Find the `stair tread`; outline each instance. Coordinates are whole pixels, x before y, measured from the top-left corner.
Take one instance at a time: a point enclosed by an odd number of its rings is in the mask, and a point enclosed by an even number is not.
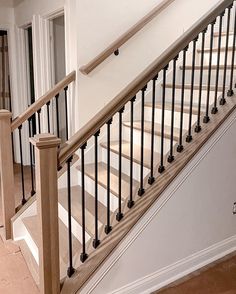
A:
[[[110,166],[110,190],[112,194],[118,197],[118,191],[119,171],[114,168]],[[107,164],[103,162],[99,162],[98,165],[98,183],[105,188],[107,188]],[[124,200],[129,196],[130,180],[129,176],[126,175],[122,173],[122,199]],[[95,173],[94,164],[86,164],[85,167],[85,174],[92,179],[95,180]],[[133,179],[133,192],[135,193],[138,183],[137,181]],[[80,170],[80,166],[76,167]]]
[[[130,160],[130,143],[127,141],[122,141],[122,156]],[[135,144],[133,144],[133,161],[139,164],[140,164],[140,157],[141,149],[139,145]],[[144,165],[145,167],[150,169],[151,167],[150,161],[151,153],[149,149],[145,148],[144,149]],[[119,154],[119,141],[113,141],[109,144],[111,144],[110,148],[113,153]],[[154,152],[154,161],[157,162],[158,162],[160,158],[160,154],[156,152]],[[101,143],[101,146],[105,148],[107,148],[107,143]],[[129,122],[125,123],[128,127]]]
[[[151,133],[152,123],[148,121],[145,121],[144,124],[144,128],[145,132],[152,134]],[[154,124],[155,134],[157,136],[161,136],[161,124],[157,123]],[[170,139],[171,135],[171,127],[166,125],[165,126],[165,135],[164,133],[165,138]],[[174,128],[174,140],[177,141],[178,141],[179,135],[180,132],[178,128]],[[134,125],[134,129],[141,130],[141,121],[135,121],[133,125]],[[130,127],[130,122],[125,122],[124,125],[128,127]]]
[[[183,88],[190,90],[191,88],[191,84],[185,84],[185,87]],[[203,85],[202,88],[203,91],[207,91],[208,90],[208,86],[207,85]],[[177,89],[182,89],[182,85],[180,84],[176,84],[175,87]],[[210,91],[215,91],[215,85],[211,85],[210,87]],[[166,84],[166,88],[173,88],[173,84]],[[200,88],[200,86],[198,85],[194,85],[194,90],[199,90]],[[223,88],[224,87],[218,86],[218,90],[221,91]]]
[[[190,70],[192,69],[192,65],[186,65],[186,70]],[[203,70],[207,70],[209,69],[209,65],[204,65],[203,68]],[[196,67],[195,65],[195,70],[200,70],[201,68],[201,66],[197,65]],[[212,65],[212,70],[216,70],[217,69],[217,65]],[[219,68],[221,70],[225,69],[224,68],[224,65],[220,65]],[[227,69],[231,69],[231,65],[227,65]],[[183,68],[183,66],[180,66],[181,71]],[[234,68],[236,68],[236,65],[234,65]]]
[[[204,50],[200,49],[197,50],[198,53],[201,53],[202,51],[206,52],[210,52],[210,48],[205,48]],[[218,52],[218,47],[214,47],[212,51],[214,52]],[[233,46],[229,46],[228,49],[229,51],[233,51]],[[226,47],[221,47],[221,50],[219,51],[224,52],[226,49]]]
[[[68,261],[68,232],[67,228],[61,220],[59,220],[59,237],[60,255],[60,259],[65,263],[69,262]],[[39,241],[40,234],[39,229],[38,217],[39,216],[35,215],[33,216],[27,217],[23,219],[22,220],[27,230],[31,236],[38,248],[39,246],[40,239]],[[72,239],[74,255],[76,252],[80,252],[81,248],[81,244],[77,238],[72,234]]]
[[[94,235],[95,219],[95,198],[90,194],[86,191],[85,192],[85,200],[86,210],[85,214],[86,224],[86,230],[89,235],[92,236]],[[81,187],[77,185],[78,186],[72,186],[71,189],[71,212],[74,219],[81,225],[82,225],[82,206],[81,199],[82,191]],[[99,229],[106,221],[106,208],[103,204],[98,201],[98,223]],[[68,210],[68,199],[67,188],[61,188],[63,189],[59,189],[59,195],[58,199],[60,204],[67,210]]]
[[[219,32],[215,32],[214,35],[214,37],[218,37],[219,36]],[[222,32],[221,34],[222,36],[226,36],[227,34],[226,30],[225,32]],[[234,33],[235,32],[231,31],[230,30],[229,35],[234,35]]]
[[[165,110],[171,111],[172,109],[172,103],[170,103],[166,102],[165,105]],[[181,112],[181,105],[180,103],[176,103],[175,106],[175,112]],[[192,111],[193,115],[197,115],[198,113],[198,107],[194,105],[193,106]],[[186,104],[185,103],[183,110],[183,112],[188,114],[189,112],[189,108],[190,106]],[[155,108],[160,109],[162,109],[162,103],[156,103],[155,106]],[[152,102],[146,102],[145,105],[147,107],[152,107]]]

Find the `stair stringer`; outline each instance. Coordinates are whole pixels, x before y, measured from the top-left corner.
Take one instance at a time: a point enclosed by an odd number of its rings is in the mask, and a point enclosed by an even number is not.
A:
[[[211,132],[200,146],[196,146],[196,151],[190,158],[199,150],[197,154],[175,178],[154,204],[136,224],[133,228],[112,252],[108,258],[98,268],[96,272],[85,281],[82,288],[79,279],[84,280],[81,274],[83,269],[78,272],[78,276],[66,280],[61,293],[79,293],[84,294],[92,293],[97,294],[104,293],[150,293],[187,274],[229,253],[236,249],[236,221],[232,214],[232,207],[235,197],[232,188],[236,174],[235,166],[236,162],[235,152],[236,142],[236,111],[231,112],[235,109],[235,105],[228,114],[225,110],[224,117],[230,115],[228,119],[216,122],[212,119],[214,127]],[[209,224],[202,223],[201,227],[190,229],[191,237],[195,241],[194,235],[198,236],[203,231],[205,235],[201,236],[199,244],[187,247],[188,233],[182,223],[184,233],[182,237],[174,225],[182,219],[176,219],[175,213],[176,209],[181,210],[185,206],[178,204],[182,201],[187,204],[183,213],[188,213],[189,219],[185,223],[188,228],[191,219],[191,215],[199,211],[206,214],[210,220],[212,230],[204,231],[204,226],[209,228]],[[172,227],[173,238],[167,243],[163,242],[166,232],[159,229]],[[199,195],[195,196],[200,190],[202,182],[209,193],[199,200]],[[152,186],[147,193],[147,202],[153,188]],[[203,222],[203,215],[194,218]],[[163,224],[163,214],[169,215]],[[215,177],[208,178],[210,171]],[[177,212],[177,217],[185,215]],[[188,190],[191,186],[188,182],[192,183],[192,190]],[[202,210],[207,203],[207,210]],[[170,249],[175,248],[175,255]],[[223,150],[225,157],[221,156]],[[214,230],[218,226],[220,230]],[[219,211],[223,214],[219,216]],[[205,140],[207,143],[203,146]],[[220,197],[225,193],[224,197]]]

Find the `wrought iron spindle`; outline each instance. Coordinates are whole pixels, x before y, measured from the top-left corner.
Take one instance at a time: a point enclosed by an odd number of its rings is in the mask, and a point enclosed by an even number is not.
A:
[[[48,129],[48,133],[50,133],[50,101],[46,104],[47,108],[47,119]]]
[[[224,105],[226,103],[225,94],[226,87],[227,69],[228,56],[229,42],[230,24],[231,15],[231,11],[232,5],[231,5],[226,9],[228,9],[227,20],[227,29],[226,38],[225,57],[224,64],[223,81],[222,98],[220,100],[220,105]]]
[[[74,274],[75,270],[73,266],[73,254],[72,235],[72,226],[71,217],[72,219],[71,210],[71,164],[73,157],[72,157],[67,160],[67,184],[68,202],[68,238],[69,244],[68,242],[69,250],[69,263],[68,267],[67,272],[68,277],[70,277]]]
[[[183,57],[182,74],[182,84],[181,101],[181,105],[180,122],[180,130],[179,139],[179,143],[177,147],[177,152],[181,153],[183,150],[184,149],[183,144],[183,121],[184,107],[185,89],[185,83],[186,65],[186,54],[188,49],[188,45],[183,51]]]
[[[25,196],[25,190],[24,173],[23,157],[22,144],[22,125],[18,127],[19,135],[19,141],[20,155],[20,159],[21,173],[21,177],[22,193],[22,205],[23,205],[27,202]]]
[[[130,100],[130,108],[131,106],[130,113],[130,183],[129,200],[127,205],[130,209],[132,208],[134,204],[133,195],[133,132],[134,114],[134,103],[136,99],[136,96]]]
[[[100,134],[100,130],[94,135],[95,143],[95,237],[93,241],[93,246],[95,249],[100,245],[100,241],[98,235],[98,138]]]
[[[85,159],[84,152],[87,146],[87,143],[86,143],[80,148],[81,150],[81,186],[82,196],[81,194],[82,200],[81,198],[82,202],[82,252],[80,256],[80,259],[82,263],[84,263],[88,257],[87,253],[86,252],[86,228],[85,209]]]
[[[221,53],[222,34],[223,22],[223,17],[225,13],[224,11],[220,16],[219,27],[218,45],[217,58],[216,75],[215,90],[214,105],[211,112],[212,114],[216,114],[218,112],[217,103],[218,96],[219,80],[220,65]]]
[[[209,112],[210,94],[211,87],[211,83],[212,65],[212,61],[213,49],[214,31],[214,27],[216,20],[214,20],[211,24],[211,28],[210,45],[209,63],[208,76],[207,92],[206,105],[206,112],[203,121],[203,123],[208,123],[210,121]]]
[[[155,181],[154,172],[154,147],[155,129],[155,111],[156,93],[156,82],[158,78],[158,75],[156,75],[152,81],[153,82],[152,87],[152,118],[151,135],[151,156],[150,163],[151,167],[150,176],[148,180],[148,182],[151,186]]]
[[[119,112],[119,176],[118,193],[118,211],[116,215],[116,220],[119,221],[123,218],[122,207],[121,208],[122,204],[122,117],[124,110],[124,106]]]
[[[228,91],[227,96],[230,97],[234,95],[233,86],[234,75],[235,57],[236,41],[236,7],[235,5],[235,9],[234,24],[234,35],[233,39],[232,54],[231,66],[230,83],[230,87]]]
[[[164,164],[164,148],[165,130],[165,108],[166,84],[166,75],[169,65],[167,65],[163,70],[163,80],[162,97],[162,108],[161,125],[161,143],[160,160],[160,165],[158,169],[159,174],[160,173],[163,173],[165,169]]]
[[[66,140],[68,140],[69,129],[68,128],[68,102],[67,95],[68,91],[68,87],[67,85],[64,89],[65,95],[65,109],[66,125]]]
[[[204,63],[204,59],[205,41],[205,35],[207,31],[207,27],[206,29],[202,31],[202,36],[201,53],[200,71],[199,84],[199,91],[198,106],[197,123],[195,127],[195,132],[198,133],[201,131],[201,112],[202,94],[203,79],[204,69],[203,71]]]
[[[105,227],[105,233],[108,234],[112,231],[112,228],[110,222],[110,128],[112,123],[112,119],[111,119],[106,123],[107,125],[107,223]]]
[[[38,133],[41,134],[41,110],[40,108],[37,112],[38,116],[37,114],[38,120]]]
[[[192,67],[191,82],[190,99],[189,115],[189,119],[188,134],[186,138],[186,142],[189,143],[192,141],[192,113],[193,103],[194,89],[195,73],[195,69],[196,51],[196,44],[198,40],[198,35],[193,41],[193,48],[192,63]]]
[[[174,115],[175,111],[175,103],[176,85],[176,64],[179,56],[176,56],[173,60],[173,70],[172,87],[172,101],[171,118],[171,128],[170,145],[170,153],[168,157],[168,162],[171,163],[174,161],[173,147],[174,135],[174,125],[175,119]]]
[[[29,144],[30,150],[30,163],[31,179],[31,195],[32,197],[35,193],[34,182],[34,176],[33,159],[33,146],[30,142]],[[32,136],[32,134],[31,127],[32,117],[28,119],[28,124],[29,138],[33,137]]]
[[[144,159],[144,129],[145,117],[144,119],[145,111],[145,93],[147,89],[147,86],[146,86],[142,89],[141,105],[141,140],[140,145],[141,149],[140,156],[140,187],[138,191],[138,195],[141,197],[145,192],[144,185],[143,181],[144,181],[143,175]]]
[[[57,137],[60,138],[60,133],[59,118],[59,103],[58,98],[59,100],[59,95],[58,93],[55,97],[56,105],[56,118],[57,132]]]

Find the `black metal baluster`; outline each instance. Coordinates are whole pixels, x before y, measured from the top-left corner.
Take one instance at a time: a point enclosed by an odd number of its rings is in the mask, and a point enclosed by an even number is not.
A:
[[[201,61],[200,70],[199,87],[199,93],[198,108],[197,123],[195,128],[195,132],[198,133],[201,131],[201,111],[202,93],[203,79],[204,69],[203,71],[204,63],[204,59],[205,41],[205,35],[207,31],[207,27],[206,29],[202,31],[202,38],[201,55]]]
[[[130,121],[131,119],[130,126],[130,191],[129,200],[127,205],[130,209],[132,208],[134,204],[133,195],[133,131],[134,113],[134,103],[136,99],[136,96],[130,100],[131,105],[130,116],[131,114]]]
[[[234,24],[234,35],[233,40],[232,55],[231,68],[230,83],[230,87],[228,91],[227,96],[230,97],[234,95],[233,86],[234,75],[235,57],[236,41],[236,7],[235,5],[235,9]]]
[[[37,112],[38,116],[38,133],[41,134],[41,110],[40,108]]]
[[[105,227],[105,233],[108,234],[111,232],[112,228],[110,224],[110,128],[112,123],[112,119],[110,119],[107,123],[107,223]]]
[[[55,97],[56,105],[56,117],[57,131],[57,137],[60,138],[60,133],[59,118],[59,104],[58,106],[59,101],[58,103],[59,95],[58,93]]]
[[[141,106],[141,141],[140,145],[141,149],[140,158],[140,187],[138,191],[138,195],[141,197],[145,192],[143,181],[143,172],[144,154],[144,126],[145,120],[144,122],[145,102],[145,91],[147,90],[147,86],[146,86],[142,89]]]
[[[95,249],[100,245],[100,241],[98,235],[98,138],[100,134],[100,130],[94,135],[95,143],[95,237],[93,241],[93,246]]]
[[[82,200],[81,198],[82,202],[82,252],[80,256],[80,259],[82,263],[84,263],[88,257],[87,253],[86,252],[86,228],[85,209],[85,165],[84,152],[87,146],[87,143],[86,143],[80,148],[81,150],[81,180],[82,178],[81,184],[82,196],[81,194]]]
[[[226,42],[225,57],[224,66],[223,79],[223,83],[222,98],[220,100],[220,105],[224,105],[226,103],[225,94],[226,87],[227,69],[228,56],[229,40],[230,25],[231,13],[231,9],[233,5],[231,5],[226,9],[228,9],[227,20],[227,25]]]
[[[212,114],[216,114],[218,111],[217,104],[218,94],[218,90],[219,84],[218,86],[219,80],[220,63],[221,55],[221,49],[222,33],[223,21],[223,17],[225,13],[224,11],[220,16],[219,30],[218,45],[217,61],[216,72],[215,92],[214,103],[214,105],[211,112]]]
[[[210,97],[211,83],[212,65],[213,46],[214,34],[214,27],[216,20],[214,20],[211,24],[211,28],[210,45],[209,63],[208,76],[207,92],[206,105],[206,113],[203,120],[203,123],[208,123],[210,121],[209,114],[209,103]]]
[[[156,92],[156,82],[158,78],[158,75],[156,75],[153,80],[152,91],[152,118],[151,135],[151,156],[150,163],[151,167],[150,176],[148,180],[148,182],[151,186],[155,181],[154,172],[154,147],[155,129],[155,110]]]
[[[119,221],[123,218],[122,207],[121,208],[122,204],[122,117],[124,110],[124,106],[119,112],[119,178],[118,195],[118,211],[116,215],[116,220]]]
[[[160,161],[160,165],[158,169],[159,174],[160,173],[163,173],[165,169],[164,164],[164,149],[165,127],[165,108],[166,84],[166,73],[168,69],[169,65],[167,65],[163,70],[163,80],[162,97],[162,113],[161,130],[161,144]]]
[[[72,238],[72,233],[71,214],[71,164],[73,157],[72,157],[67,160],[67,183],[68,201],[68,237],[69,245],[68,243],[69,249],[69,265],[67,270],[67,274],[69,278],[70,277],[74,274],[75,270],[73,266],[73,257]]]
[[[50,133],[50,101],[46,104],[47,106],[47,119],[48,129],[48,133]]]
[[[30,163],[31,179],[31,195],[32,197],[35,193],[34,182],[34,177],[33,160],[33,147],[31,143],[29,143],[30,151]],[[32,117],[28,119],[28,124],[29,138],[31,138],[32,137],[31,126]]]
[[[186,54],[188,49],[188,45],[183,51],[183,57],[182,74],[182,84],[181,101],[181,105],[180,122],[180,129],[179,140],[179,144],[177,147],[177,152],[181,153],[183,150],[184,149],[183,144],[183,121],[184,107],[185,89],[185,83],[186,65]]]
[[[66,140],[68,140],[69,129],[68,128],[68,103],[67,99],[68,101],[67,96],[68,90],[68,86],[64,88],[65,96],[65,108],[66,124]]]
[[[25,191],[24,174],[23,158],[22,145],[22,132],[21,134],[22,129],[22,125],[18,127],[19,135],[19,141],[20,153],[20,157],[21,173],[21,177],[22,193],[22,205],[23,205],[27,202],[25,196]]]
[[[171,163],[174,161],[173,149],[174,133],[174,125],[175,119],[174,115],[175,111],[175,100],[176,88],[175,90],[176,82],[176,65],[178,58],[178,56],[176,56],[173,61],[173,71],[172,88],[172,108],[171,113],[172,111],[171,118],[171,129],[170,146],[170,153],[168,157],[168,162]]]
[[[191,82],[190,99],[189,117],[189,121],[188,134],[186,138],[186,142],[189,143],[192,141],[192,116],[193,100],[194,90],[195,72],[195,68],[196,50],[196,44],[198,40],[198,37],[196,37],[193,41],[193,47],[192,64],[192,69]]]

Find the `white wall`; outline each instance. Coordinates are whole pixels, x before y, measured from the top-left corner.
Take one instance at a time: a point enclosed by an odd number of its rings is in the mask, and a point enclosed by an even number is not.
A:
[[[85,76],[78,72],[78,85],[79,97],[77,109],[79,121],[77,126],[80,127],[84,124],[92,117],[108,102],[113,98],[127,85],[134,79],[187,29],[192,25],[205,13],[219,1],[217,0],[206,1],[202,0],[198,1],[194,0],[179,0],[174,2],[139,33],[133,38],[120,48],[120,54],[117,58],[114,55],[109,58],[100,66],[92,72],[89,76]],[[129,1],[123,0],[116,2],[107,0],[99,1],[92,0],[86,1],[78,0],[77,10],[78,54],[78,68],[85,64],[99,52],[118,37],[122,33],[133,23],[160,1]]]
[[[16,26],[22,26],[33,21],[35,40],[35,45],[37,49],[36,66],[36,97],[41,95],[51,86],[47,82],[47,75],[45,71],[47,59],[44,52],[40,54],[39,49],[45,52],[45,36],[41,35],[45,33],[45,19],[54,12],[65,7],[66,51],[67,58],[66,63],[67,72],[77,69],[77,80],[74,100],[71,106],[71,117],[75,120],[70,129],[76,130],[82,126],[90,119],[108,102],[138,75],[186,30],[206,12],[219,1],[215,0],[208,1],[180,0],[176,1],[125,45],[121,48],[119,57],[112,56],[88,76],[82,75],[78,69],[89,61],[155,6],[162,0],[132,1],[121,0],[116,2],[107,0],[98,1],[94,0],[68,0],[38,1],[28,0],[17,5],[15,9]]]
[[[236,250],[236,215],[232,214],[233,204],[236,200],[236,186],[235,182],[236,174],[236,112],[231,116],[201,150],[198,154],[161,196],[157,202],[135,227],[111,256],[100,269],[96,275],[80,293],[108,294],[109,293],[130,294],[149,293],[186,274],[218,258]]]

